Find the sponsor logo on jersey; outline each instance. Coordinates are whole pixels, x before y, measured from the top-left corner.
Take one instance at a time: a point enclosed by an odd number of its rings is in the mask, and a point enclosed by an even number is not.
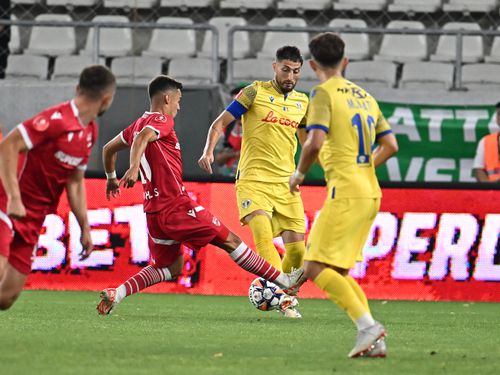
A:
[[[36,130],[41,132],[46,130],[47,129],[49,125],[49,121],[46,117],[42,116],[38,116],[34,118],[33,122],[33,126]]]
[[[76,157],[68,155],[62,151],[58,151],[53,155],[57,158],[56,159],[65,164],[76,167],[76,166],[80,165],[83,159],[84,158],[78,157]]]
[[[261,119],[261,121],[271,123],[277,123],[284,126],[295,128],[297,128],[299,124],[299,122],[295,121],[285,117],[279,117],[275,115],[273,111],[269,111],[269,112],[265,118]]]
[[[246,199],[242,201],[242,207],[246,209],[247,208],[251,205],[252,201],[250,199]]]

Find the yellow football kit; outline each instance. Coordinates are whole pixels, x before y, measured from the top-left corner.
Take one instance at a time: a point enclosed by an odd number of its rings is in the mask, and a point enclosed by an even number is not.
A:
[[[372,150],[377,139],[391,132],[390,127],[381,112],[375,99],[363,89],[342,77],[333,77],[318,86],[312,91],[307,123],[307,130],[318,129],[325,131],[326,135],[319,157],[325,172],[328,190],[326,201],[313,227],[309,236],[305,260],[320,262],[346,269],[352,268],[356,261],[360,261],[363,247],[380,206],[381,192],[375,172]]]
[[[288,181],[295,169],[294,157],[297,146],[296,134],[297,128],[305,126],[305,118],[308,105],[308,98],[305,94],[293,91],[284,95],[273,81],[264,82],[256,81],[250,85],[244,88],[226,110],[237,118],[241,117],[243,132],[241,153],[236,176],[236,188],[240,220],[249,214],[257,210],[264,210],[272,220],[273,235],[277,236],[287,229],[301,234],[305,232],[304,210],[300,196],[291,194],[288,187]]]

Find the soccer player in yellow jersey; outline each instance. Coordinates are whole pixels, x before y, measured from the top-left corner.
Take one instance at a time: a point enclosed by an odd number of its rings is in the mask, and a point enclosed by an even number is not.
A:
[[[241,153],[236,176],[236,189],[240,221],[250,226],[257,251],[260,255],[276,268],[288,272],[303,266],[305,222],[303,205],[300,196],[291,194],[288,188],[288,179],[295,169],[294,157],[297,146],[296,133],[305,140],[305,129],[297,130],[305,127],[305,117],[308,105],[308,96],[293,90],[300,76],[303,59],[298,48],[291,46],[284,46],[277,50],[276,58],[273,63],[274,79],[266,82],[256,81],[241,90],[234,100],[217,118],[212,124],[208,133],[206,145],[198,164],[207,172],[212,173],[211,165],[214,160],[213,151],[225,127],[237,118],[241,117],[243,132]],[[282,237],[286,252],[282,262],[273,240],[277,235]],[[301,317],[297,310],[293,307],[281,310],[286,317]]]
[[[308,134],[296,172],[290,177],[290,191],[295,192],[303,181],[304,176],[318,156],[324,169],[328,189],[327,197],[308,239],[304,268],[305,276],[327,293],[328,297],[346,311],[357,327],[358,333],[355,346],[349,354],[350,358],[384,356],[386,352],[384,327],[373,319],[366,296],[359,285],[348,273],[361,258],[363,247],[380,206],[381,192],[374,169],[398,151],[397,142],[375,99],[363,89],[341,76],[348,60],[344,57],[344,41],[335,33],[322,33],[313,38],[309,45],[312,58],[310,63],[320,82],[312,91],[307,123]]]

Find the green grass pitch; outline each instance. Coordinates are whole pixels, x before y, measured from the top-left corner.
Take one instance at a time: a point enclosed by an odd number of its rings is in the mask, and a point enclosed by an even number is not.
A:
[[[380,374],[500,374],[500,304],[374,301],[370,302],[374,315],[385,324],[388,331],[389,356],[385,359],[348,359],[346,355],[354,343],[355,331],[353,325],[342,311],[327,300],[301,300],[302,320],[284,320],[278,312],[261,312],[254,309],[245,297],[229,297],[139,294],[126,299],[111,316],[99,317],[95,310],[98,293],[25,291],[15,306],[7,312],[0,312],[0,371],[1,375],[20,374],[190,374]]]

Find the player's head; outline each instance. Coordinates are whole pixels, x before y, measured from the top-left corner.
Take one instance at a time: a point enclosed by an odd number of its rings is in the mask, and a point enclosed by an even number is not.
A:
[[[111,106],[116,88],[116,81],[114,75],[107,67],[100,65],[93,65],[83,69],[80,75],[77,87],[77,95],[82,97],[91,102],[98,104],[98,116],[101,116]]]
[[[276,57],[273,63],[273,68],[275,75],[274,79],[283,93],[288,93],[294,89],[300,76],[301,68],[303,64],[303,58],[298,48],[294,46],[287,46],[280,47],[276,52]]]
[[[496,117],[497,125],[500,126],[500,103],[499,101],[496,105]]]
[[[152,108],[162,109],[162,113],[175,117],[180,108],[181,91],[183,87],[181,83],[170,77],[165,75],[159,75],[150,82],[148,87],[148,91]]]
[[[323,70],[327,69],[332,70],[338,70],[343,71],[347,63],[344,53],[345,47],[345,43],[338,34],[331,32],[325,32],[317,35],[309,41],[309,49],[312,57],[311,66],[314,71],[318,74],[318,70]]]

